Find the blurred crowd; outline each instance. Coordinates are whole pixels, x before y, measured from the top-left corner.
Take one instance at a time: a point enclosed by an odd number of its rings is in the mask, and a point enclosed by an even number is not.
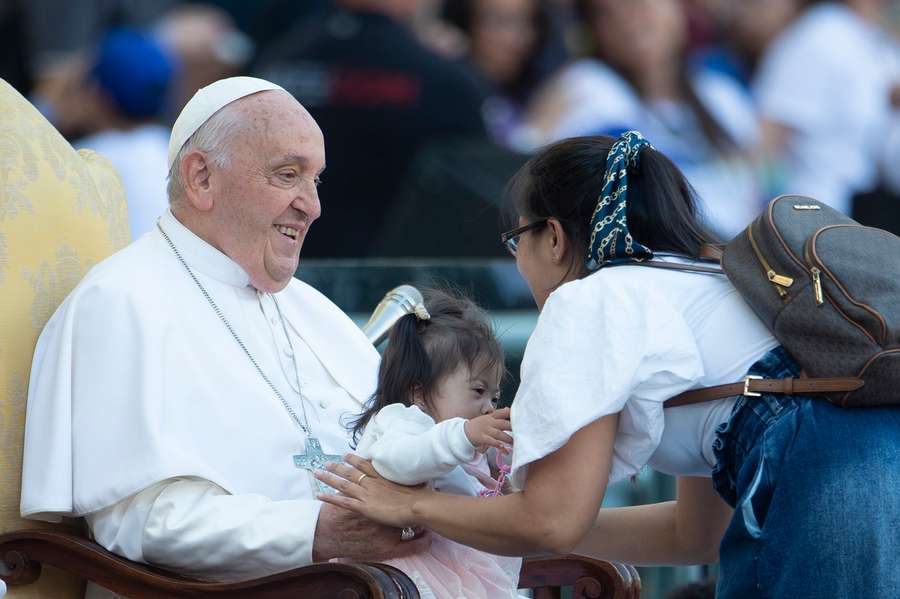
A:
[[[324,213],[306,242],[305,257],[401,256],[492,256],[501,251],[496,239],[498,206],[505,181],[537,147],[566,137],[638,130],[683,169],[698,195],[706,220],[725,240],[738,232],[778,193],[811,195],[869,224],[900,230],[900,0],[877,0],[284,0],[187,2],[175,0],[3,0],[0,9],[0,75],[27,96],[74,146],[94,149],[114,162],[125,184],[133,236],[146,232],[166,206],[166,153],[170,125],[186,101],[200,87],[222,77],[245,74],[266,78],[284,87],[309,109],[325,133],[328,166],[320,190]]]

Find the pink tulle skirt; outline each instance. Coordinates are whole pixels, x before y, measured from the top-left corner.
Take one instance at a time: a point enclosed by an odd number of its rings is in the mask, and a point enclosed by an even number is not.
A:
[[[422,599],[486,599],[519,597],[516,591],[522,562],[521,558],[496,556],[454,542],[432,532],[432,543],[430,551],[407,557],[390,560],[385,562],[398,568],[409,576],[418,588]]]

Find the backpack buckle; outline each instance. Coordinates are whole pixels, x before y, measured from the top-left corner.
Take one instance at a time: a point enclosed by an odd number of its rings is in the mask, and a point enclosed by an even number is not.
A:
[[[747,375],[744,380],[744,386],[743,395],[750,397],[759,397],[763,394],[751,391],[749,387],[751,380],[762,380],[764,377],[756,375]]]

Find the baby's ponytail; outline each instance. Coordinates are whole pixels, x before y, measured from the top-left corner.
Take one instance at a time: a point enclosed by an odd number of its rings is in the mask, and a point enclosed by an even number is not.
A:
[[[392,327],[382,359],[378,377],[378,388],[363,413],[350,423],[349,427],[352,432],[354,447],[358,441],[363,429],[377,412],[389,404],[400,403],[409,407],[414,390],[424,387],[431,378],[431,363],[421,338],[421,329],[428,326],[428,320],[422,320],[415,314],[409,314],[399,319],[396,324]]]
[[[353,435],[353,446],[357,443],[363,430],[377,412],[386,406],[397,403],[410,406],[415,396],[421,397],[427,412],[432,410],[432,400],[438,392],[442,382],[460,367],[467,367],[472,375],[499,379],[504,370],[503,352],[486,313],[461,292],[450,289],[422,289],[425,302],[415,313],[400,318],[391,330],[382,358],[378,376],[378,387],[361,414],[346,425]]]

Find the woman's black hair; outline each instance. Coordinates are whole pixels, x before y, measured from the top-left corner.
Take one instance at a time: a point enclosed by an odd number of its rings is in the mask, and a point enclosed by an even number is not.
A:
[[[517,76],[510,82],[501,86],[501,91],[514,101],[525,102],[546,74],[547,65],[540,64],[541,54],[550,42],[553,31],[552,15],[544,0],[535,0],[532,25],[535,31],[535,40],[530,52]],[[444,0],[441,9],[441,19],[452,25],[469,37],[474,27],[478,0]]]
[[[445,289],[424,289],[423,295],[430,318],[422,321],[413,313],[400,318],[391,330],[379,369],[377,388],[363,413],[348,424],[355,445],[365,427],[374,415],[385,406],[396,403],[411,406],[414,391],[420,390],[427,405],[445,378],[464,363],[473,375],[502,375],[504,371],[504,359],[502,347],[496,337],[486,313],[471,300],[458,292]]]
[[[521,216],[530,222],[550,218],[558,219],[572,247],[570,271],[582,276],[588,273],[584,266],[590,241],[590,224],[603,184],[608,153],[616,140],[607,136],[591,136],[567,139],[548,146],[528,161],[512,178],[506,190],[513,217]],[[718,239],[702,223],[699,217],[694,191],[681,172],[663,153],[646,146],[640,154],[639,167],[629,174],[626,216],[629,229],[635,240],[657,252],[669,252],[691,257],[699,256],[701,245],[718,243]]]

